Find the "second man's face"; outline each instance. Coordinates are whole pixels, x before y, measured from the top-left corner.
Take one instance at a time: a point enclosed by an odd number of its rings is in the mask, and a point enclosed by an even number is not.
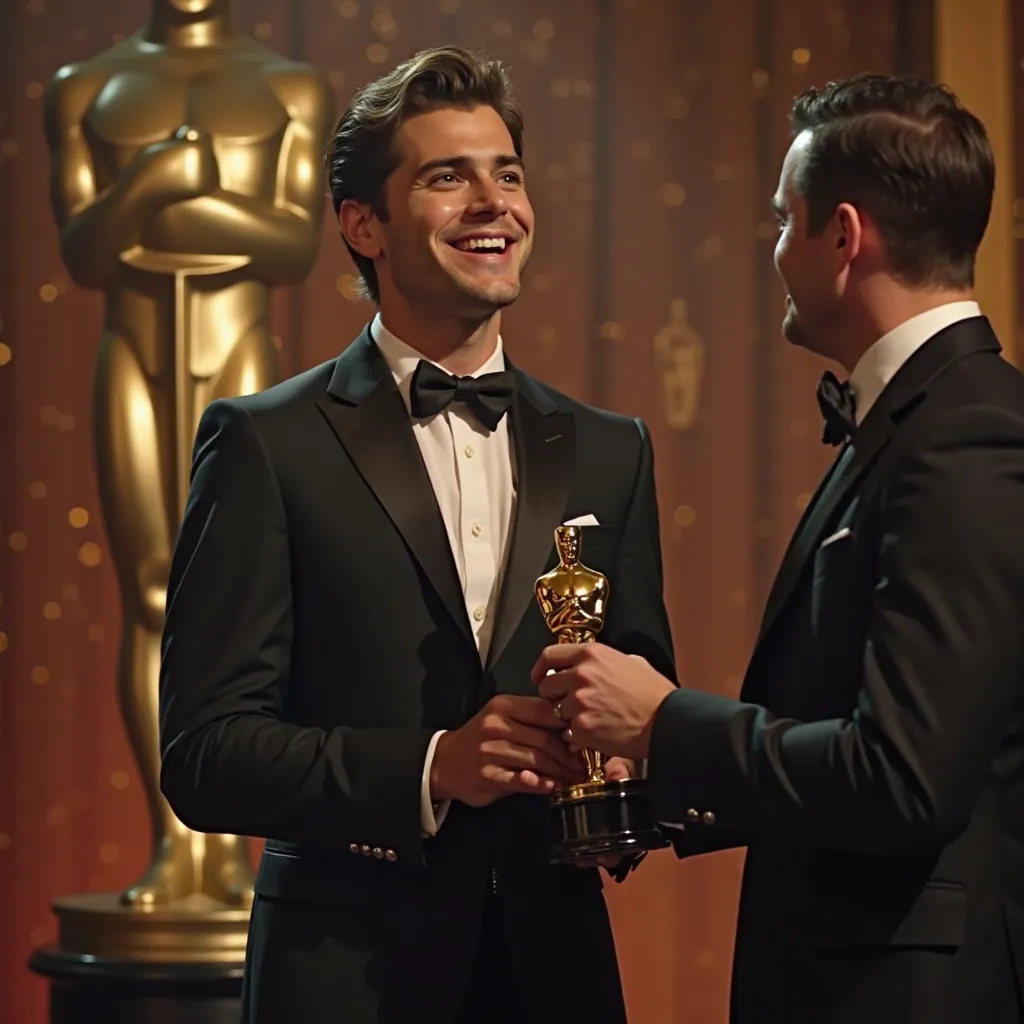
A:
[[[393,292],[411,306],[427,307],[438,314],[472,318],[487,316],[516,300],[521,289],[521,274],[532,248],[534,216],[526,191],[523,166],[516,154],[510,134],[499,114],[487,105],[468,110],[449,108],[418,115],[403,123],[396,142],[402,162],[387,180],[385,191],[387,219],[382,226],[383,250],[377,264],[383,301]]]

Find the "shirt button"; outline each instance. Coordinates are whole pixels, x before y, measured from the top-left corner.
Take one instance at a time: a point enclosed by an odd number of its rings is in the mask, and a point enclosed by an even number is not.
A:
[[[474,523],[471,528],[471,532],[474,537],[478,537],[481,535],[483,528],[480,523]]]
[[[485,617],[486,613],[486,609],[480,605],[479,607],[475,608],[473,612],[473,618],[478,622],[482,621]]]
[[[473,458],[475,454],[475,450],[472,445],[467,445],[464,450],[464,453],[467,458]]]

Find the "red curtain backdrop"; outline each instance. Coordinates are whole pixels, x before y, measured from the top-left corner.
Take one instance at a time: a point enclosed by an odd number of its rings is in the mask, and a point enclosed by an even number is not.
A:
[[[929,4],[910,0],[235,0],[235,24],[277,50],[327,70],[340,112],[355,88],[425,45],[452,41],[507,60],[525,102],[528,183],[538,216],[537,246],[522,298],[507,316],[503,337],[519,364],[579,398],[647,419],[655,441],[668,600],[682,679],[689,685],[732,695],[738,689],[768,585],[788,535],[832,452],[821,445],[813,385],[823,366],[778,337],[783,296],[771,263],[776,229],[768,205],[788,139],[786,110],[794,94],[812,83],[866,69],[930,71]],[[101,297],[72,285],[61,263],[48,197],[48,161],[42,130],[42,91],[58,66],[94,55],[145,22],[146,0],[4,0],[0,16],[0,1019],[25,1024],[45,1021],[45,985],[23,966],[33,947],[55,937],[49,900],[72,892],[119,889],[133,880],[149,859],[146,809],[114,697],[120,601],[98,506],[91,442],[91,385],[101,320]],[[741,853],[678,862],[661,853],[610,896],[630,1009],[635,1024],[722,1024],[726,1019],[734,917]],[[327,215],[318,262],[304,285],[275,295],[275,325],[287,374],[335,356],[373,313],[353,296],[353,271]],[[673,376],[664,356],[683,353]]]

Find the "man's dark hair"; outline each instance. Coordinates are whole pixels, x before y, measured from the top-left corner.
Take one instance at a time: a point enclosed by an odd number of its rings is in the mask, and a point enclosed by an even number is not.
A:
[[[982,122],[962,106],[950,89],[914,78],[864,74],[803,92],[794,102],[790,118],[795,135],[809,129],[813,137],[794,187],[807,203],[811,235],[820,233],[840,203],[848,202],[869,215],[881,233],[893,273],[909,287],[972,287],[976,254],[988,223],[994,190],[995,170],[992,149]]]
[[[500,63],[454,46],[425,49],[359,91],[338,123],[326,155],[330,186],[336,214],[346,198],[368,204],[382,221],[388,220],[384,194],[385,182],[401,161],[394,142],[403,122],[416,115],[444,108],[470,109],[484,105],[494,108],[510,132],[516,155],[522,157],[523,118],[506,71]],[[347,247],[362,278],[364,295],[379,303],[379,287],[373,262]]]

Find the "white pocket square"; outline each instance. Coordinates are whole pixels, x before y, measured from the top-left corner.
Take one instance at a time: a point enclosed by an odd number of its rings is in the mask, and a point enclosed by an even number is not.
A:
[[[844,527],[822,541],[818,548],[824,548],[836,542],[846,538],[852,535],[852,530],[848,527]]]
[[[600,525],[596,517],[592,514],[586,514],[566,521],[563,525],[568,526],[596,526]]]

